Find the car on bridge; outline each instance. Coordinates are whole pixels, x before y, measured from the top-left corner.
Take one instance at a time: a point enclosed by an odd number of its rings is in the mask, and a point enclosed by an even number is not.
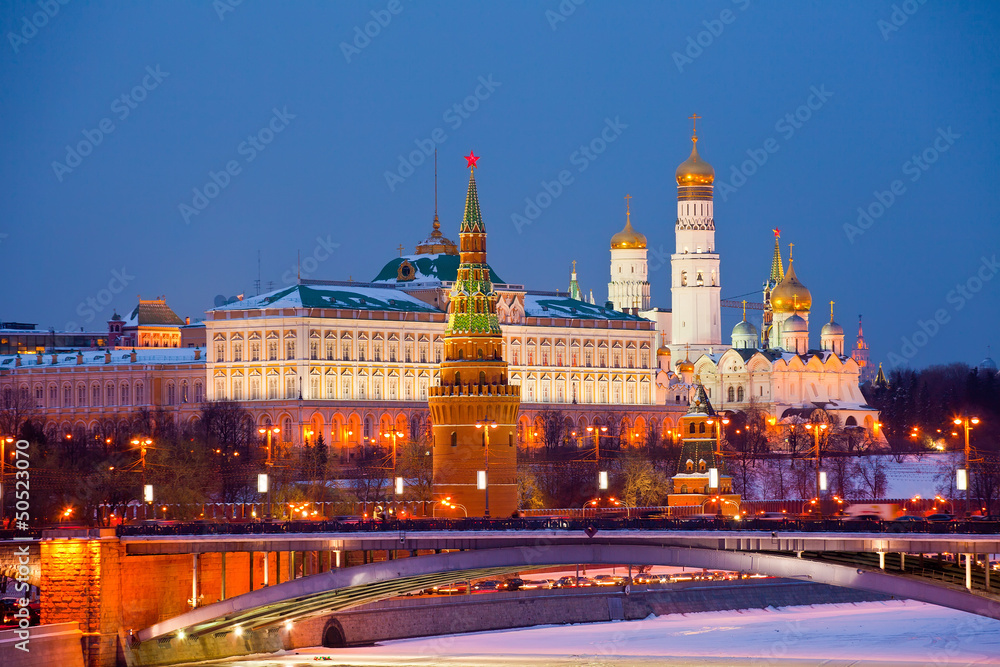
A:
[[[501,582],[498,580],[486,580],[474,583],[472,587],[472,592],[495,592],[501,589]]]

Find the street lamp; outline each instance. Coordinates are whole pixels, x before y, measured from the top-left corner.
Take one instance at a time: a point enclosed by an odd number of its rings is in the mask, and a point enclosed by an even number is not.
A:
[[[587,432],[594,435],[595,449],[595,464],[598,474],[598,482],[599,490],[606,490],[608,486],[607,472],[600,470],[600,437],[606,434],[608,428],[605,424],[599,427],[591,426],[586,427]]]
[[[273,465],[272,454],[272,434],[280,433],[280,428],[269,426],[259,428],[258,432],[263,435],[266,434],[267,448],[267,459],[265,463],[269,471]],[[266,488],[267,498],[267,509],[265,513],[265,519],[270,519],[272,507],[271,502],[271,496],[270,473],[268,472]]]
[[[386,438],[391,437],[393,445],[392,454],[392,461],[393,477],[396,477],[397,459],[397,437],[404,435],[403,431],[393,430],[383,434]],[[397,491],[397,493],[401,493],[401,491]]]
[[[727,416],[721,416],[720,422],[721,422],[720,426],[715,430],[716,434],[716,442],[717,446],[714,455],[717,467],[721,459],[722,455],[721,450],[721,440],[723,427],[731,422]],[[716,419],[710,418],[706,420],[706,424],[713,425]]]
[[[969,482],[970,460],[970,437],[971,425],[978,425],[980,421],[978,417],[956,417],[953,421],[954,425],[962,426],[964,431],[964,469],[957,471],[957,483],[959,490],[965,490],[965,516],[969,516]]]
[[[496,429],[498,426],[494,420],[488,419],[477,420],[475,425],[477,429],[484,429],[484,448],[485,468],[483,472],[483,487],[485,495],[485,504],[484,517],[489,518],[490,514],[489,511],[488,478],[489,470],[489,435],[490,429]]]
[[[145,466],[146,468],[146,449],[152,444],[152,440],[149,438],[138,438],[132,440],[131,443],[135,446],[139,447],[140,453],[141,477],[141,484],[143,489],[144,497],[147,495],[151,496],[153,487],[146,485]],[[151,500],[146,500],[146,502],[151,502]],[[68,433],[67,438],[71,437]]]
[[[820,434],[828,428],[827,423],[816,424],[810,423],[805,425],[806,429],[811,431],[814,435],[815,449],[815,479],[816,498],[821,501],[821,491],[826,490],[825,477],[820,470],[821,459],[820,444]]]
[[[464,505],[451,503],[450,500],[450,496],[438,502],[446,507],[451,509],[455,509],[460,508],[464,513],[467,518],[468,516],[468,512]],[[436,516],[436,502],[432,508],[432,517]]]

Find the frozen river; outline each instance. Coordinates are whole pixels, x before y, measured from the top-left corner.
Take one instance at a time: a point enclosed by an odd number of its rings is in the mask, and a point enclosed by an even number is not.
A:
[[[1000,621],[912,601],[890,601],[702,613],[654,617],[636,621],[540,627],[386,642],[371,647],[340,649],[302,649],[287,654],[214,663],[218,665],[249,667],[283,667],[326,664],[342,666],[446,666],[491,667],[495,665],[590,665],[604,667],[638,665],[866,665],[884,667],[892,665],[973,665],[1000,664]]]

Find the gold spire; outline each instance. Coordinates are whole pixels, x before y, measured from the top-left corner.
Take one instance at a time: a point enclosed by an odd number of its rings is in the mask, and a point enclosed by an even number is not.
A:
[[[834,303],[836,303],[832,300],[829,302],[830,306],[830,323],[834,323]]]
[[[743,320],[745,323],[746,319],[746,307],[747,301],[743,299],[742,303],[743,309]]]

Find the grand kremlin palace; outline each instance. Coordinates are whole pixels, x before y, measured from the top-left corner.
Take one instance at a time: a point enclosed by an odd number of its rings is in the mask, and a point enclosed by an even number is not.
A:
[[[28,394],[35,404],[33,416],[53,431],[97,438],[110,420],[123,420],[140,408],[163,408],[181,422],[196,420],[201,400],[231,399],[243,403],[259,423],[280,426],[281,440],[297,444],[322,435],[344,460],[363,442],[384,443],[393,431],[409,436],[415,424],[427,424],[429,388],[439,386],[449,303],[459,268],[459,246],[444,235],[436,212],[431,233],[410,254],[391,259],[370,282],[300,280],[293,286],[215,307],[201,324],[185,325],[162,300],[142,301],[126,322],[114,317],[109,323],[108,349],[30,349],[0,357],[0,390]],[[623,442],[642,443],[650,433],[672,436],[700,384],[716,410],[742,410],[752,401],[780,423],[794,416],[836,415],[840,422],[876,429],[877,413],[865,404],[858,385],[871,370],[860,326],[856,347],[845,354],[843,329],[831,319],[822,326],[819,348],[810,347],[808,325],[813,297],[797,277],[791,257],[785,270],[777,238],[764,286],[760,328],[743,318],[724,345],[720,329],[721,262],[714,243],[715,224],[712,196],[714,169],[700,158],[696,147],[677,171],[676,253],[671,256],[671,309],[652,308],[644,236],[633,228],[628,207],[624,229],[612,236],[608,301],[603,305],[582,296],[574,270],[567,292],[534,291],[504,280],[489,268],[510,384],[520,386],[517,442],[540,445],[540,411],[553,408],[565,414],[567,437],[585,438],[587,425],[603,424]]]

